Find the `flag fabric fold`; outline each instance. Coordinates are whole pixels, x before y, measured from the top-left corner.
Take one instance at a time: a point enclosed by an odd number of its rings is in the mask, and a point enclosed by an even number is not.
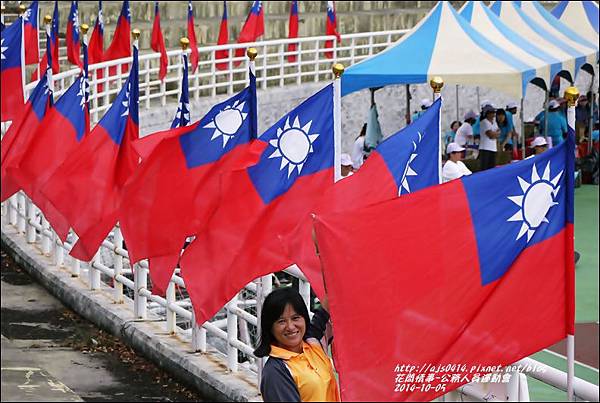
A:
[[[226,101],[216,105],[199,121],[189,126],[169,130],[151,135],[138,141],[135,148],[142,157],[142,163],[124,190],[124,202],[121,206],[120,219],[121,228],[132,263],[148,257],[153,290],[164,293],[187,237],[195,234],[204,224],[217,205],[221,172],[233,169],[241,169],[255,163],[265,143],[256,144],[256,88],[254,73],[250,74],[250,86]]]
[[[160,14],[158,1],[155,1],[154,14],[154,19],[152,31],[151,36],[151,48],[156,52],[160,52],[159,71],[159,78],[162,82],[166,76],[168,63],[168,59],[165,45],[160,23]]]
[[[79,238],[71,251],[71,255],[83,261],[88,261],[92,259],[104,239],[116,223],[118,210],[121,200],[123,186],[137,167],[139,158],[132,145],[133,141],[139,137],[138,112],[139,95],[138,78],[138,49],[134,46],[133,63],[127,80],[110,107],[101,120],[79,145],[76,152],[70,154],[49,179],[41,192],[66,219]]]
[[[24,61],[23,36],[23,23],[20,16],[10,25],[3,30],[1,34],[1,38],[0,83],[2,90],[2,96],[0,97],[1,111],[1,121],[15,121],[20,117],[23,111],[24,103],[23,77]]]
[[[259,140],[267,145],[257,164],[244,170],[223,175],[218,207],[204,228],[196,234],[196,238],[185,250],[180,260],[181,269],[194,307],[197,322],[202,323],[210,318],[246,284],[259,276],[283,269],[291,264],[281,245],[280,237],[285,235],[296,226],[300,218],[308,212],[318,195],[334,183],[333,84],[330,84],[306,100],[299,106],[287,114],[261,136]]]
[[[102,4],[102,0],[100,0],[99,3],[98,13],[91,36],[89,42],[88,50],[89,64],[96,64],[104,61],[104,28]],[[96,70],[96,79],[98,80],[103,77],[103,70]],[[103,92],[103,83],[96,83],[97,88],[95,92]]]
[[[83,68],[80,56],[80,43],[79,28],[78,5],[78,1],[72,1],[67,25],[66,34],[67,53],[67,57],[70,63]]]
[[[121,58],[131,57],[131,41],[130,37],[131,25],[131,14],[128,0],[124,0],[123,3],[111,44],[106,50],[103,55],[103,61],[109,61]],[[117,74],[117,66],[113,66],[109,68],[109,78]],[[121,70],[127,72],[127,65],[120,66]]]
[[[327,8],[326,31],[325,35],[335,35],[338,43],[342,40],[337,30],[337,20],[335,6],[335,1],[327,1]],[[333,40],[328,40],[325,44],[325,48],[333,48]],[[333,52],[329,51],[330,52],[325,52],[325,56],[330,59],[333,58]]]
[[[46,183],[61,163],[74,152],[89,131],[89,120],[86,99],[87,81],[83,73],[55,103],[54,107],[50,109],[35,132],[31,133],[32,138],[24,152],[19,162],[8,171],[33,202],[44,214],[59,237],[65,240],[69,230],[69,224],[62,214],[53,207],[39,191]]]
[[[192,68],[192,74],[196,71],[198,64],[199,60],[198,45],[195,32],[194,21],[193,2],[190,0],[188,2],[188,13],[187,24],[189,44],[191,51],[191,55],[190,59]]]
[[[439,121],[442,102],[441,97],[427,110],[421,118],[384,140],[371,154],[360,169],[353,175],[338,182],[332,187],[326,190],[310,212],[318,214],[344,212],[388,200],[435,185],[439,184],[439,146],[440,132]],[[292,261],[297,264],[309,281],[316,295],[322,299],[326,295],[319,261],[312,237],[312,218],[308,213],[303,218],[293,232],[283,241]],[[364,250],[371,253],[371,247]]]
[[[40,61],[39,52],[39,41],[38,37],[39,33],[38,24],[39,4],[37,0],[33,0],[23,15],[24,23],[25,53],[25,64],[36,64]]]
[[[48,87],[47,75],[43,75],[32,92],[27,102],[24,106],[23,114],[16,120],[11,125],[3,137],[1,143],[1,195],[0,200],[3,202],[15,193],[21,189],[12,176],[8,174],[8,168],[16,165],[23,156],[32,138],[32,134],[36,131],[50,107],[52,103],[51,93]]]
[[[262,5],[262,1],[256,0],[252,3],[250,11],[239,35],[237,43],[255,42],[258,38],[264,34],[264,14]],[[235,52],[235,57],[243,57],[245,53],[245,48],[238,48]],[[238,61],[233,64],[237,67],[242,61]]]
[[[229,43],[228,35],[228,27],[227,6],[227,2],[223,0],[223,13],[219,31],[219,33],[217,45],[224,45]],[[222,59],[229,59],[229,50],[225,49],[223,50],[219,50],[215,52],[215,59],[219,60]],[[230,67],[228,63],[217,63],[216,68],[220,70],[226,70]]]
[[[490,371],[475,368],[509,365],[556,342],[572,333],[574,322],[574,264],[572,231],[573,223],[574,138],[572,129],[568,141],[538,156],[499,168],[475,174],[389,201],[347,212],[317,215],[314,225],[329,298],[330,311],[336,330],[334,357],[339,376],[342,401],[429,401]],[[406,365],[414,365],[414,372],[429,374],[429,368],[440,368],[427,382],[408,381],[402,369]],[[364,331],[360,339],[352,336],[358,322]],[[357,295],[377,296],[355,304]]]
[[[289,39],[296,38],[298,37],[298,30],[299,22],[298,11],[298,7],[297,0],[292,0],[290,3],[289,29],[288,36]],[[289,52],[295,52],[297,48],[297,43],[289,43],[287,50]],[[297,56],[293,54],[289,54],[287,58],[289,63],[293,63],[297,60]]]

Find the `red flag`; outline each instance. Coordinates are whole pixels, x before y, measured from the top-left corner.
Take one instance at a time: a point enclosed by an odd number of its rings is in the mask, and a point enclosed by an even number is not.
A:
[[[2,94],[0,98],[1,106],[1,121],[17,120],[21,116],[24,107],[23,80],[24,59],[23,38],[23,26],[21,18],[20,17],[2,31],[2,63],[0,67],[0,82],[2,89]]]
[[[39,36],[38,21],[39,5],[37,0],[34,0],[23,15],[24,21],[25,54],[25,64],[36,64],[40,61],[39,52],[38,34]]]
[[[78,1],[72,1],[69,15],[68,20],[66,33],[67,55],[68,60],[73,64],[83,68],[80,56],[79,24],[78,11]]]
[[[128,0],[124,0],[120,14],[111,44],[108,49],[104,52],[103,61],[108,61],[131,56],[131,46],[130,33],[131,29],[130,22],[130,9]],[[114,76],[117,72],[117,66],[109,67],[109,76]],[[119,67],[124,71],[127,71],[128,65],[123,65]]]
[[[14,177],[19,185],[45,215],[55,231],[62,240],[66,240],[69,228],[69,224],[65,219],[46,199],[40,192],[41,188],[51,176],[59,165],[75,150],[89,130],[89,122],[85,94],[87,82],[82,74],[65,92],[46,115],[36,131],[31,134],[32,139],[29,143],[16,167],[7,170]]]
[[[226,1],[223,1],[224,9],[222,18],[220,26],[219,35],[217,45],[223,45],[228,44],[228,40],[227,5]],[[217,60],[222,59],[229,59],[229,50],[224,50],[219,50],[215,52],[215,57]],[[226,70],[230,67],[228,63],[217,63],[216,68],[220,70]]]
[[[333,85],[328,85],[282,118],[278,122],[259,137],[258,141],[268,143],[257,164],[245,170],[224,175],[219,200],[219,206],[203,230],[198,232],[194,241],[185,249],[180,262],[187,289],[192,300],[197,322],[202,323],[210,318],[245,285],[257,277],[283,269],[292,263],[284,252],[280,239],[292,230],[303,216],[309,212],[319,194],[333,184],[334,137],[333,132]]]
[[[235,96],[215,106],[198,122],[192,125],[154,134],[136,142],[136,148],[142,157],[142,163],[124,190],[124,202],[120,209],[120,223],[132,263],[148,257],[153,290],[164,293],[180,254],[186,237],[194,234],[201,228],[217,205],[221,172],[232,169],[241,169],[256,162],[265,143],[255,144],[251,141],[256,138],[255,78],[251,74],[251,85]]]
[[[104,42],[103,38],[104,30],[103,16],[102,5],[102,1],[100,0],[98,14],[91,36],[89,43],[88,50],[89,64],[96,64],[102,62],[104,59]],[[96,79],[101,79],[103,76],[103,70],[96,70]],[[96,92],[102,92],[104,87],[102,83],[98,83]]]
[[[335,1],[327,1],[327,10],[326,31],[326,35],[335,35],[338,43],[342,40],[337,30],[337,22],[335,6]],[[333,41],[329,40],[325,44],[325,48],[333,48]],[[333,52],[326,52],[325,55],[328,58],[333,58]]]
[[[264,14],[262,5],[262,1],[254,0],[250,11],[239,35],[237,43],[255,42],[260,36],[264,34]],[[236,57],[241,57],[245,55],[245,48],[237,48],[235,54]],[[242,61],[238,61],[233,64],[238,66]]]
[[[190,42],[191,55],[190,59],[192,68],[192,73],[195,72],[198,65],[199,58],[198,47],[195,31],[194,24],[193,7],[192,2],[193,1],[189,0],[188,5],[188,18],[187,22],[188,26],[188,38]]]
[[[40,71],[44,74],[48,65],[49,51],[50,53],[50,64],[52,67],[52,74],[59,74],[59,45],[58,41],[59,35],[59,20],[58,1],[55,1],[55,5],[52,19],[50,35],[50,39],[46,46],[46,51],[40,62]],[[31,81],[36,81],[39,76],[39,72],[37,68],[32,74]]]
[[[292,0],[290,4],[289,29],[288,38],[290,39],[298,37],[298,9],[297,0]],[[297,43],[289,43],[287,51],[290,52],[295,52],[297,48]],[[292,63],[296,61],[297,55],[288,55],[288,62]]]
[[[21,189],[12,176],[8,175],[8,169],[15,166],[23,156],[29,143],[33,138],[33,134],[39,126],[47,111],[51,103],[50,93],[48,89],[47,76],[44,75],[32,92],[27,102],[23,107],[23,114],[16,120],[11,125],[1,140],[1,195],[0,200],[4,201],[15,193]]]
[[[139,157],[133,149],[132,142],[139,137],[138,116],[138,102],[139,98],[138,79],[138,49],[134,47],[133,62],[128,79],[111,106],[101,120],[77,148],[77,152],[73,153],[60,165],[41,190],[42,193],[67,220],[79,238],[76,244],[71,251],[71,255],[81,260],[88,261],[92,259],[104,239],[116,223],[118,207],[121,201],[122,188],[137,166]]]
[[[162,81],[165,77],[167,72],[168,60],[165,44],[160,25],[160,17],[158,1],[155,1],[155,13],[153,27],[151,37],[151,47],[154,51],[160,52],[160,56],[159,79]]]
[[[466,177],[372,206],[343,213],[316,215],[315,228],[329,299],[330,310],[336,333],[334,356],[343,401],[429,401],[490,371],[487,367],[508,365],[555,343],[574,331],[574,258],[572,249],[574,142],[572,134],[568,141],[534,158]],[[434,374],[429,380],[408,380],[406,374]],[[360,339],[353,336],[358,322],[363,330]],[[356,303],[358,295],[371,296]],[[450,380],[455,373],[459,376],[455,382]]]

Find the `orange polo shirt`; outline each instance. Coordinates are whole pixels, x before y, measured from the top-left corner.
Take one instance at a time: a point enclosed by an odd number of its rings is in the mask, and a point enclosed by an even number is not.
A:
[[[295,383],[299,391],[301,402],[321,401],[326,402],[340,402],[340,397],[332,364],[330,358],[326,355],[321,346],[317,341],[309,343],[303,341],[303,353],[297,353],[272,345],[271,348],[270,356],[284,360],[290,370]]]

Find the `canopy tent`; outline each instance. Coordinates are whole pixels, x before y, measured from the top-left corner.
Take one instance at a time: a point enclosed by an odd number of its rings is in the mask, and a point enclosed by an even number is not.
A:
[[[556,18],[537,1],[526,1],[524,2],[519,2],[522,10],[535,21],[540,25],[547,24],[552,27],[553,31],[563,42],[568,44],[585,56],[591,68],[598,58],[598,40],[591,43]]]
[[[561,61],[555,58],[528,41],[503,23],[496,14],[494,14],[482,1],[467,1],[459,12],[475,29],[494,43],[509,53],[536,69],[536,76],[543,80],[545,84],[545,89],[550,86],[553,77],[549,74],[551,70],[556,72],[561,70]],[[536,80],[536,84],[543,85]]]
[[[563,0],[550,12],[563,23],[568,26],[573,27],[577,27],[577,32],[588,41],[592,43],[598,44],[599,26],[599,5],[594,1],[567,1]]]
[[[501,21],[532,43],[534,43],[545,49],[545,51],[557,59],[562,61],[562,70],[570,73],[566,78],[573,82],[576,73],[582,65],[586,63],[586,55],[580,52],[561,40],[547,24],[541,25],[535,21],[521,9],[517,3],[512,1],[502,1],[498,0],[489,7],[493,12],[500,17]],[[556,68],[551,66],[551,78],[560,72]]]
[[[425,83],[433,76],[442,76],[446,84],[480,85],[493,88],[518,98],[522,98],[527,84],[536,74],[535,68],[527,64],[494,44],[477,31],[446,2],[439,2],[413,29],[384,51],[349,67],[342,77],[342,95],[366,88],[395,84]]]

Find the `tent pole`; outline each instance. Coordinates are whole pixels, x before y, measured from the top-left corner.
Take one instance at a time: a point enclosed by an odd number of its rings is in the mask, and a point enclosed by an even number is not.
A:
[[[411,122],[410,103],[411,98],[409,84],[406,84],[405,88],[406,90],[406,118],[405,116],[406,123],[408,126]]]
[[[459,86],[460,85],[456,84],[456,121],[460,121],[459,114]]]
[[[480,89],[478,85],[476,88],[477,104],[477,105],[479,108],[481,104],[480,99]]]
[[[549,95],[550,93],[548,89],[545,94],[544,118],[544,136],[547,142],[549,138],[547,130],[548,130],[548,125],[549,99]],[[556,145],[552,144],[552,148]]]
[[[526,138],[525,133],[524,110],[523,112],[524,102],[524,97],[521,98],[520,106],[520,110],[521,130],[521,136],[522,154],[522,158],[520,159],[525,159],[526,155],[526,147],[525,142]]]

